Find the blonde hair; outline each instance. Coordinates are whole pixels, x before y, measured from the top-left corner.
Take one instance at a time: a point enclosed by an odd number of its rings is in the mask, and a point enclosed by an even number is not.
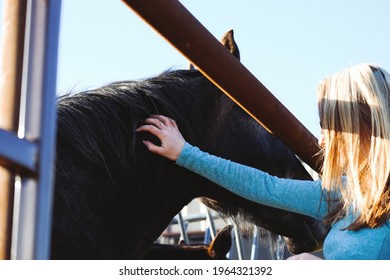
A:
[[[355,219],[347,228],[356,230],[365,227],[373,228],[382,225],[390,217],[390,192],[389,188],[390,156],[390,76],[384,69],[372,64],[361,64],[348,68],[327,78],[319,84],[318,89],[319,112],[322,129],[325,130],[325,146],[323,151],[324,161],[322,172],[322,187],[329,193],[340,192],[341,196],[338,206],[332,209],[326,220],[330,222],[335,222],[343,216],[352,214]],[[342,180],[342,176],[346,176],[346,181]]]

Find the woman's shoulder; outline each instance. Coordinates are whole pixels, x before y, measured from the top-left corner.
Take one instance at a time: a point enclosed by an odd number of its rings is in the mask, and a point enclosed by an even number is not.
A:
[[[381,226],[376,228],[365,228],[358,230],[348,230],[344,229],[351,223],[351,217],[345,217],[334,224],[325,241],[324,248],[325,258],[330,259],[390,259],[390,221],[388,221]]]

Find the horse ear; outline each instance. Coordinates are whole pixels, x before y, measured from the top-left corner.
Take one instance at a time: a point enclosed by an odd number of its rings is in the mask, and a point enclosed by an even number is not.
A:
[[[221,229],[211,243],[209,247],[208,252],[209,256],[213,259],[225,259],[228,252],[230,251],[232,243],[232,238],[231,233],[232,229],[232,225],[228,225]]]
[[[240,54],[239,49],[234,39],[234,34],[233,30],[228,30],[223,36],[220,42],[221,42],[224,47],[239,60],[240,60]],[[189,65],[189,70],[195,70],[195,66],[191,63]]]
[[[240,60],[240,56],[239,49],[234,39],[234,34],[233,30],[228,30],[224,35],[221,40],[222,45],[226,47],[225,48],[229,50],[229,52],[233,54],[238,60]]]

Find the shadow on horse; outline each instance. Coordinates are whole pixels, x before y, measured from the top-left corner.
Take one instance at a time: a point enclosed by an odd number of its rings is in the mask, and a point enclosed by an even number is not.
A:
[[[202,202],[223,215],[234,218],[242,223],[252,223],[286,238],[287,247],[291,253],[310,252],[321,248],[326,229],[321,222],[305,216],[276,209],[254,203],[238,196],[189,171],[177,166],[172,162],[148,152],[142,143],[143,138],[158,142],[148,134],[135,133],[135,129],[142,124],[144,119],[153,114],[162,114],[175,119],[183,135],[188,142],[210,153],[263,170],[275,176],[308,180],[312,179],[295,155],[240,108],[197,70],[175,70],[148,79],[116,82],[99,88],[76,94],[60,96],[57,103],[58,114],[57,152],[51,258],[56,259],[142,259],[156,240],[178,212],[194,198],[201,198]],[[222,42],[232,54],[239,58],[239,52],[231,31],[226,34]]]

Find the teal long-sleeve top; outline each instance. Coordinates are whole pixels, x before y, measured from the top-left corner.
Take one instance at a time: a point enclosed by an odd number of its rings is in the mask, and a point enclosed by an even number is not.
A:
[[[319,219],[324,218],[327,212],[327,204],[324,198],[320,180],[308,181],[279,178],[268,174],[260,170],[227,160],[204,152],[186,142],[176,162],[177,165],[184,167],[249,200],[262,204],[310,216]],[[325,259],[345,259],[349,260],[360,259],[366,260],[375,259],[390,259],[390,221],[377,228],[366,228],[355,231],[342,229],[352,223],[352,218],[348,216],[334,223],[324,241],[323,252]]]

